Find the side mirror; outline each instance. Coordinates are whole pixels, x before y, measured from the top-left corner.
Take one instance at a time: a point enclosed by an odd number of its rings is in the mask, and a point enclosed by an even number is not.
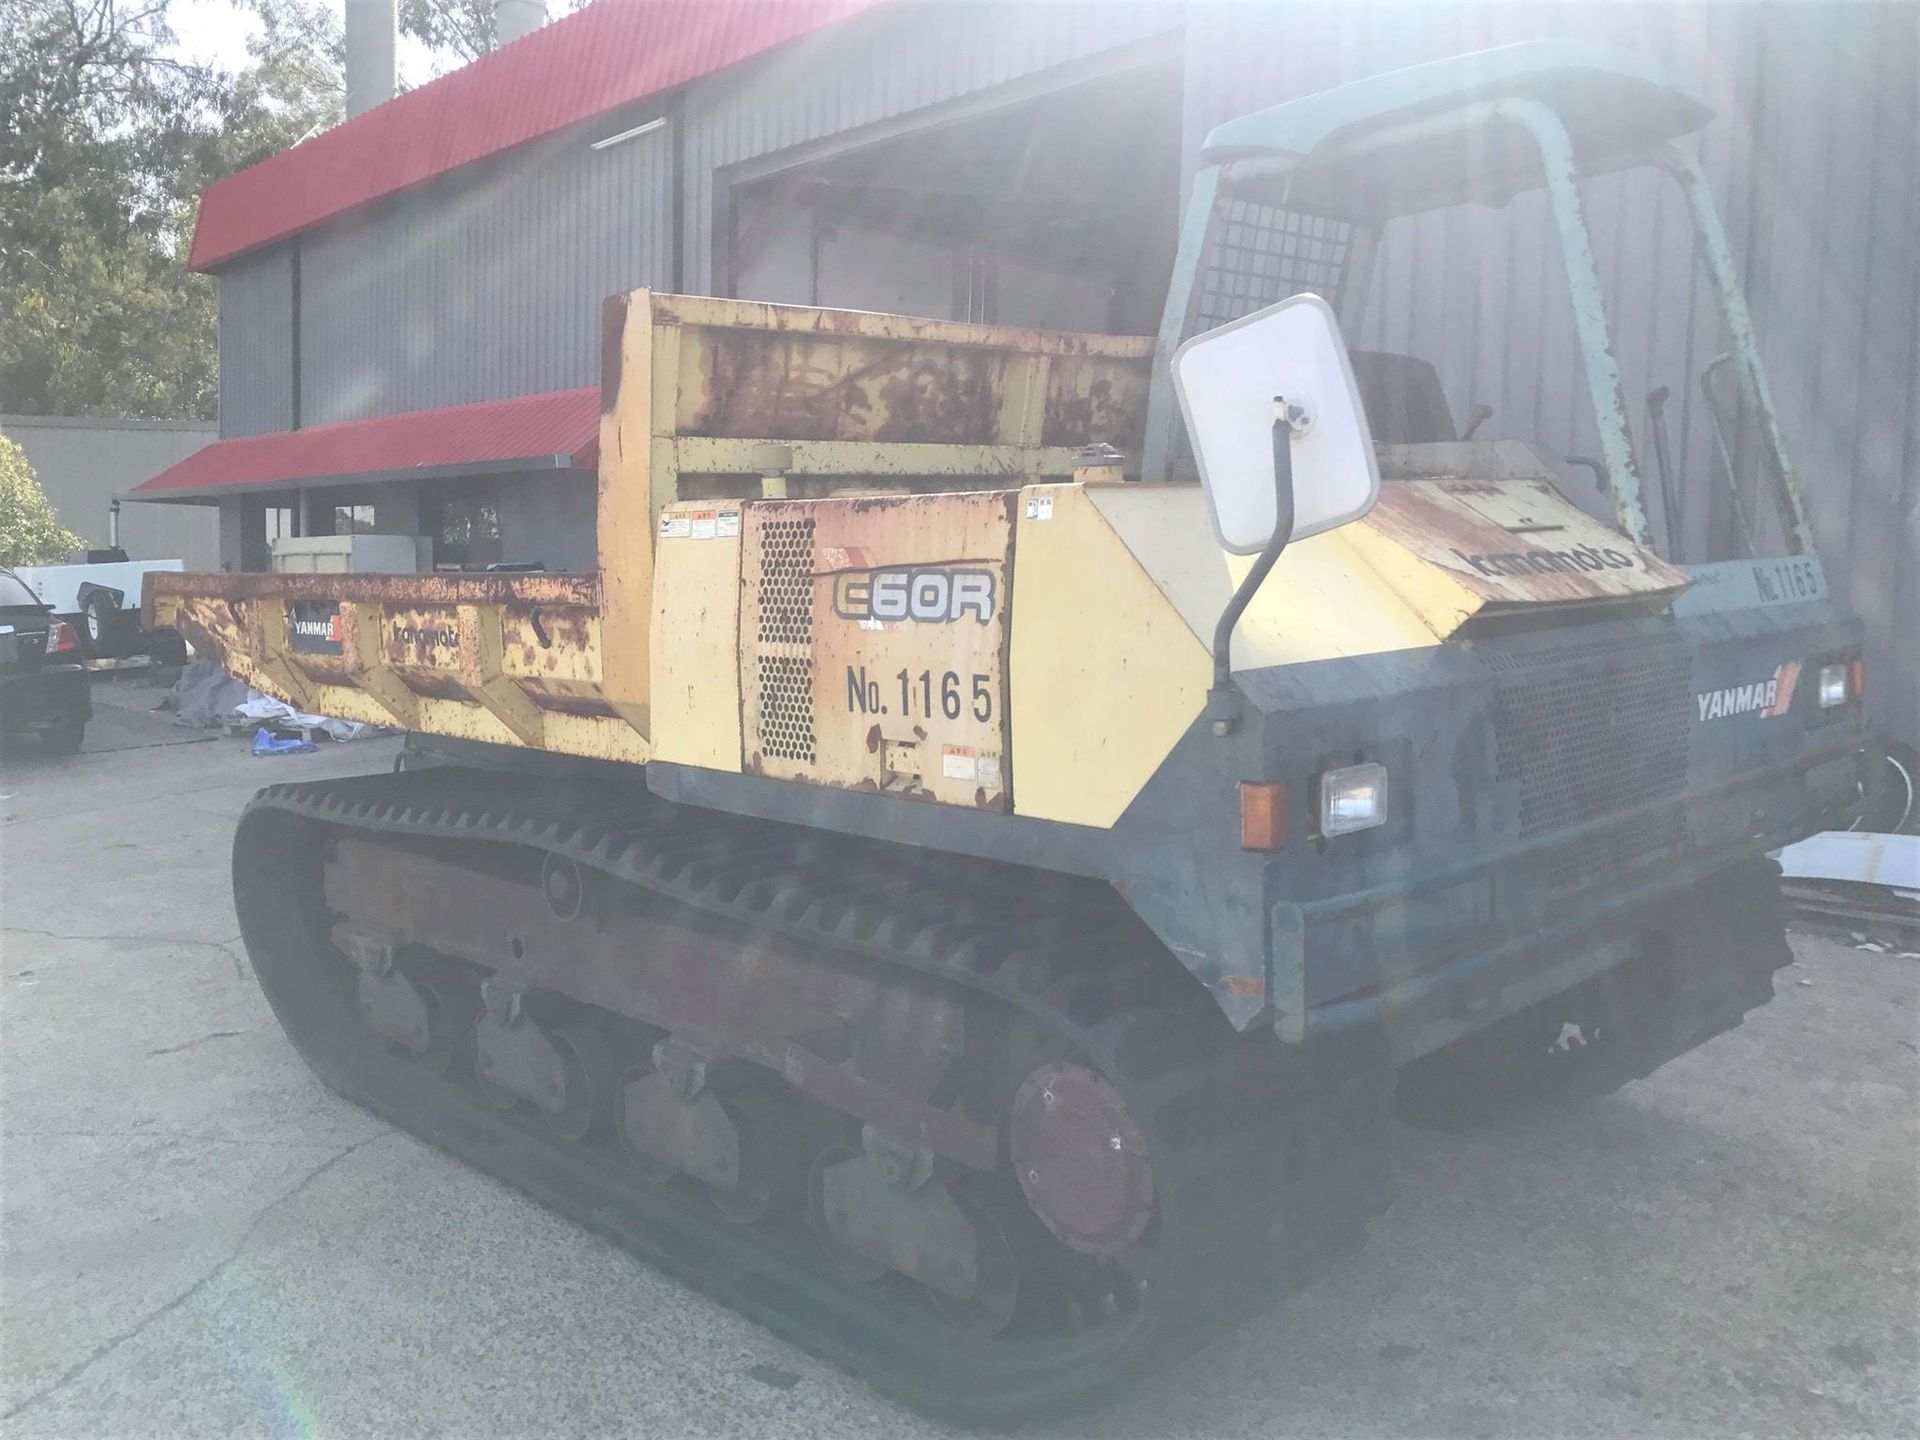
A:
[[[1276,455],[1275,401],[1284,396],[1291,420],[1292,527],[1280,540],[1305,538],[1363,517],[1376,502],[1380,484],[1377,460],[1359,392],[1333,310],[1319,295],[1300,294],[1184,342],[1173,357],[1173,379],[1207,497],[1217,538],[1228,552],[1244,555],[1264,552],[1285,519],[1283,456]]]

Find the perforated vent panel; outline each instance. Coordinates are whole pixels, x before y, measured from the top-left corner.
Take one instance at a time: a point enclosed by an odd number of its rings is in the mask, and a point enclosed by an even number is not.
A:
[[[763,755],[812,764],[816,756],[813,701],[813,614],[814,520],[786,519],[767,522],[762,533],[759,572],[758,619],[755,638],[758,679],[756,725],[759,749]]]
[[[1352,231],[1348,224],[1238,199],[1229,202],[1225,216],[1215,221],[1202,262],[1196,305],[1188,333],[1199,334],[1254,312],[1291,295],[1311,290],[1338,307]]]
[[[1498,778],[1519,786],[1520,832],[1523,837],[1546,835],[1683,791],[1687,779],[1690,664],[1683,653],[1648,656],[1624,665],[1535,680],[1511,679],[1500,684],[1494,710]]]

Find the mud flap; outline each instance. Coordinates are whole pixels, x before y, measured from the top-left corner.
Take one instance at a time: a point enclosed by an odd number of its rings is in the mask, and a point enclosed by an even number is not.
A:
[[[1385,1208],[1398,1144],[1393,1104],[1396,1075],[1390,1040],[1383,1024],[1310,1038],[1298,1056],[1305,1096],[1294,1112],[1294,1128],[1281,1170],[1285,1199],[1275,1233],[1282,1270],[1290,1280],[1306,1279],[1361,1242],[1367,1218]]]
[[[1792,959],[1785,940],[1786,911],[1777,863],[1759,857],[1721,871],[1656,910],[1644,921],[1632,959],[1409,1065],[1400,1076],[1399,1110],[1408,1119],[1446,1129],[1464,1129],[1610,1093],[1741,1022],[1745,1013],[1772,998],[1772,974]]]
[[[1645,981],[1655,989],[1636,1020],[1641,1032],[1641,1076],[1740,1022],[1745,1013],[1772,998],[1772,975],[1792,960],[1785,936],[1788,911],[1780,886],[1780,868],[1775,861],[1763,857],[1718,874],[1661,911],[1645,931],[1643,965],[1652,971]]]

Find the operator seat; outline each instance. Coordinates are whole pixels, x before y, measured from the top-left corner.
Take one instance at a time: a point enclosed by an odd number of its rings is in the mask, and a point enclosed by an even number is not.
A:
[[[1351,364],[1375,444],[1419,444],[1452,442],[1459,439],[1437,372],[1431,362],[1412,356],[1388,352],[1356,350],[1350,352]]]

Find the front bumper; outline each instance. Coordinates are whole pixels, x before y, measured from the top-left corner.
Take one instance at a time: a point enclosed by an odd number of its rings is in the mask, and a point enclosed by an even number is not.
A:
[[[1367,969],[1375,983],[1306,1005],[1306,1031],[1316,1035],[1383,1025],[1397,1062],[1418,1058],[1630,959],[1652,914],[1734,866],[1852,817],[1860,759],[1848,731],[1836,731],[1832,748],[1672,801],[1651,805],[1410,884],[1387,886],[1300,905],[1276,906],[1274,935],[1294,937],[1295,954],[1276,958],[1322,978]],[[1733,813],[1745,822],[1712,844],[1695,839],[1673,848],[1645,845],[1645,837],[1707,830],[1706,818]]]
[[[10,734],[86,723],[92,715],[87,672],[79,663],[42,665],[38,669],[0,676],[0,729]]]

